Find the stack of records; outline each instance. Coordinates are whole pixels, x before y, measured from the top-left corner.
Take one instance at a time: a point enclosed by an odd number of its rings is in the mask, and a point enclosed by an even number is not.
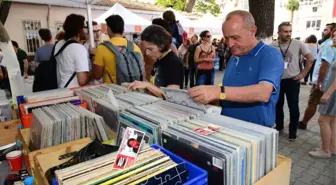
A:
[[[24,96],[24,101],[25,103],[34,102],[43,101],[51,99],[61,98],[74,96],[74,95],[73,91],[69,89],[63,88],[64,89],[59,89],[44,91],[32,93]]]
[[[278,132],[276,130],[234,119],[221,116],[203,115],[200,118],[178,123],[170,126],[162,131],[162,143],[163,147],[177,154],[202,168],[207,170],[209,175],[209,184],[240,185],[251,185],[258,181],[263,176],[274,168],[276,164]]]
[[[10,105],[10,101],[7,99],[6,92],[4,90],[0,90],[0,122],[5,121],[11,120],[13,119],[12,116],[12,110]]]
[[[88,110],[93,111],[94,113],[93,100],[93,99],[97,99],[101,98],[106,97],[109,90],[111,90],[115,95],[120,94],[127,92],[127,88],[120,86],[112,84],[102,84],[104,85],[97,86],[87,87],[75,90],[75,94],[79,96],[87,102]]]
[[[83,108],[75,106],[70,103],[65,104],[59,104],[48,107],[38,108],[33,110],[33,116],[31,128],[31,135],[32,143],[35,148],[43,148],[87,137],[91,137],[93,139],[97,139],[102,142],[108,140],[112,135],[112,131],[106,126],[104,121],[102,117],[87,110]]]
[[[164,126],[167,124],[172,124],[198,117],[199,116],[204,114],[203,110],[196,109],[181,105],[173,103],[166,101],[159,101],[154,103],[146,105],[141,106],[137,106],[133,108],[128,109],[127,111],[140,117],[158,124],[162,126]]]
[[[156,122],[152,122],[148,120],[142,118],[136,115],[129,112],[122,112],[120,115],[120,126],[117,139],[119,145],[123,138],[124,132],[128,126],[129,127],[145,132],[144,141],[144,142],[148,144],[148,145],[155,144],[161,144],[161,128],[160,123]]]
[[[23,104],[22,106],[23,108],[23,112],[26,114],[32,113],[32,110],[36,108],[44,107],[45,106],[57,104],[61,103],[65,103],[69,102],[74,105],[81,105],[82,103],[79,96],[71,96],[73,97],[68,97],[53,99],[37,102]]]
[[[97,184],[105,185],[109,184],[120,185],[156,185],[160,184],[164,185],[181,184],[186,183],[189,175],[184,162],[177,164],[168,156],[159,150],[151,148],[146,148],[141,150],[138,155],[134,165],[125,169],[114,169],[114,163],[117,153],[113,153],[79,164],[55,172],[57,179],[59,185],[99,185]]]

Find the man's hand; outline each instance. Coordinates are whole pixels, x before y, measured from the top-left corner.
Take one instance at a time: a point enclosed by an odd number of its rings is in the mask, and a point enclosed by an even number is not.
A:
[[[28,78],[28,74],[26,72],[24,75],[24,79],[27,79]]]
[[[197,102],[201,103],[202,104],[207,104],[214,101],[219,99],[221,91],[220,87],[218,86],[206,86],[202,85],[204,86],[199,86],[192,88],[188,90],[188,94]]]
[[[128,89],[131,90],[146,89],[147,89],[147,88],[149,84],[148,82],[138,81],[136,81],[134,82],[130,84],[129,83]]]
[[[298,81],[299,83],[304,77],[305,79],[306,74],[301,73],[295,77],[294,76],[294,80]]]

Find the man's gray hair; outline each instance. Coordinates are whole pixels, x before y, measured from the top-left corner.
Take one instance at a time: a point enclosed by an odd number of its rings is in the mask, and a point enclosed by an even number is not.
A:
[[[226,17],[224,23],[229,20],[234,16],[238,16],[242,18],[244,23],[244,27],[250,28],[254,26],[255,26],[255,20],[250,12],[242,10],[237,10],[230,12]]]

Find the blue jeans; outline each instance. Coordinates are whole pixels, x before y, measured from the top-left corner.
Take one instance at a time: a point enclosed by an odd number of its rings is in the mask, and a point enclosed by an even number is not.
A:
[[[196,77],[197,79],[197,85],[214,85],[214,81],[215,75],[214,69],[210,70],[203,70],[197,69]]]
[[[197,71],[197,67],[194,63],[190,63],[192,64],[189,64],[189,70],[190,84],[190,88],[194,87],[196,85],[195,81],[198,81],[197,80],[197,79],[195,80],[196,73]]]

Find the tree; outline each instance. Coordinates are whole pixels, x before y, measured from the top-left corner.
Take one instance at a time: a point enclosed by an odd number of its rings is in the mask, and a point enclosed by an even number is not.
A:
[[[196,3],[195,7],[195,11],[197,12],[206,13],[209,11],[212,14],[216,16],[221,13],[221,11],[220,7],[216,2],[215,0],[198,0]]]
[[[185,0],[157,0],[156,4],[157,3],[159,5],[166,7],[171,7],[177,10],[183,11],[185,7]]]
[[[271,42],[273,34],[274,28],[274,20],[275,4],[275,0],[249,0],[249,10],[253,16],[255,20],[255,23],[258,29],[256,35],[258,39],[261,39],[266,41],[267,42]]]
[[[177,10],[184,11],[191,13],[195,6],[195,11],[198,12],[205,13],[208,11],[214,15],[216,15],[216,16],[221,13],[221,11],[220,7],[216,2],[216,0],[187,0],[158,0],[155,2],[159,5],[166,7],[171,7]]]
[[[184,11],[187,11],[185,12],[191,13],[192,12],[196,2],[196,0],[188,0],[187,4],[185,6]]]
[[[286,7],[291,13],[291,23],[293,23],[294,13],[295,11],[299,10],[299,6],[300,4],[299,0],[289,0],[287,4],[286,3]]]

